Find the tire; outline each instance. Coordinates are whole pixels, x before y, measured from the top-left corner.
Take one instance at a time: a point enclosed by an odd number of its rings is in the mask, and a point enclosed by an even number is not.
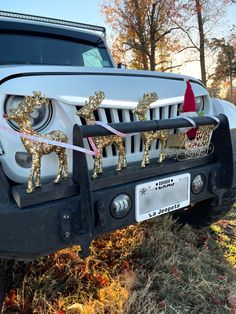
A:
[[[217,196],[213,198],[199,202],[188,208],[184,210],[176,212],[173,216],[182,224],[188,223],[190,225],[198,229],[200,229],[209,226],[220,219],[224,217],[231,209],[235,201],[236,192],[236,188],[225,191],[221,198]]]

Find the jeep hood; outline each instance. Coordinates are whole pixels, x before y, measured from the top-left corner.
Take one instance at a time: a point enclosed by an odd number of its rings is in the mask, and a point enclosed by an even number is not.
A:
[[[106,101],[103,102],[104,106],[112,101],[116,107],[123,107],[122,102],[132,109],[145,92],[157,92],[160,103],[178,102],[182,102],[186,86],[185,79],[191,80],[193,90],[196,97],[208,94],[201,82],[192,77],[185,76],[171,73],[165,73],[146,71],[138,71],[108,68],[91,68],[79,67],[57,66],[44,66],[20,65],[18,66],[0,66],[0,89],[2,94],[9,95],[31,95],[34,90],[40,91],[49,98],[58,100],[73,105],[81,103],[90,95],[93,95],[96,91],[101,90],[105,92],[106,97]]]

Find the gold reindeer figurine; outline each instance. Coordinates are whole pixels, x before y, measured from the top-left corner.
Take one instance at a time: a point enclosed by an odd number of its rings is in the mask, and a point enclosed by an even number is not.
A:
[[[162,162],[165,158],[165,150],[168,137],[168,130],[158,130],[156,131],[152,131],[142,132],[141,135],[142,140],[143,138],[144,146],[144,152],[143,159],[141,165],[142,169],[143,168],[148,164],[149,164],[149,149],[151,145],[154,140],[159,140],[161,144],[161,152],[159,156],[158,162]],[[133,113],[137,114],[139,120],[142,121],[146,120],[146,114],[147,110],[150,106],[151,103],[155,102],[158,98],[157,94],[155,93],[147,93],[145,94],[144,94],[142,99],[140,99],[137,106],[133,111]]]
[[[123,143],[123,139],[119,136],[115,135],[109,136],[101,136],[93,137],[93,140],[98,150],[98,153],[94,161],[94,165],[92,177],[94,179],[103,172],[103,167],[102,163],[103,155],[103,150],[106,146],[114,144],[118,152],[118,164],[116,170],[119,171],[126,167],[127,165],[125,150]],[[90,125],[94,124],[96,120],[93,111],[97,110],[99,106],[102,102],[105,97],[104,92],[100,91],[96,91],[95,96],[90,96],[88,101],[86,101],[84,105],[81,109],[76,112],[80,117],[85,119],[86,124]]]
[[[59,161],[59,169],[56,177],[54,181],[56,183],[60,182],[61,180],[68,179],[68,170],[67,157],[65,152],[65,148],[41,142],[35,141],[30,140],[25,138],[20,138],[23,144],[28,153],[32,154],[32,164],[28,181],[28,185],[27,192],[31,194],[34,190],[34,187],[39,187],[40,185],[41,160],[42,156],[54,152],[57,154]],[[47,134],[40,134],[35,131],[30,120],[30,114],[38,107],[45,105],[49,105],[49,101],[46,97],[42,97],[40,92],[34,92],[32,96],[28,96],[24,97],[23,101],[19,104],[17,108],[8,113],[3,115],[4,118],[15,121],[19,126],[21,134],[22,133],[39,137],[50,140],[58,141],[66,143],[68,142],[68,137],[64,132],[60,131],[53,131]]]

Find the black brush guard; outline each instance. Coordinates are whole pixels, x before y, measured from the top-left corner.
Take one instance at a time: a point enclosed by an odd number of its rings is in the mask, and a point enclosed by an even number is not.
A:
[[[157,164],[156,160],[144,169],[140,169],[140,162],[128,164],[128,168],[116,173],[114,167],[104,169],[104,173],[94,180],[91,179],[91,174],[88,170],[86,154],[73,151],[73,178],[69,182],[56,185],[51,183],[43,185],[42,189],[37,190],[30,195],[26,195],[26,185],[12,187],[0,167],[0,256],[10,258],[27,260],[46,255],[63,248],[80,244],[82,249],[81,254],[86,257],[89,253],[89,246],[92,240],[102,234],[135,223],[135,185],[168,176],[188,172],[194,177],[197,173],[204,173],[207,179],[206,186],[200,194],[191,194],[191,202],[198,202],[213,197],[232,187],[233,173],[233,155],[228,121],[225,115],[219,115],[220,125],[213,133],[212,140],[214,151],[212,155],[196,159],[179,162],[175,160],[167,159],[161,164]],[[180,118],[166,120],[109,124],[115,129],[124,133],[130,133],[166,129],[174,129],[184,127],[191,127],[190,122]],[[88,126],[74,125],[73,138],[74,145],[83,147],[83,138],[91,136],[98,136],[111,135],[111,132],[98,125]],[[110,214],[109,207],[113,198],[124,192],[132,198],[132,205],[128,214],[122,219],[115,218]],[[216,124],[216,121],[209,117],[198,117],[193,119],[197,126],[212,124]],[[21,209],[12,198],[13,189],[18,189],[19,198],[26,201]]]

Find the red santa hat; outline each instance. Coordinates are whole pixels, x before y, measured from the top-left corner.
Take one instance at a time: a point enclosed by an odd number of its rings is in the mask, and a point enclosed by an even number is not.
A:
[[[192,89],[191,84],[189,80],[187,80],[186,83],[187,85],[184,97],[184,101],[183,105],[181,109],[182,114],[183,113],[187,112],[188,113],[196,113],[196,106],[195,97]]]
[[[197,111],[194,93],[193,92],[190,81],[188,79],[186,82],[187,85],[184,97],[184,101],[182,106],[180,115],[190,117],[197,117],[198,116]],[[189,139],[194,139],[196,135],[197,129],[198,128],[192,128],[185,131]]]

